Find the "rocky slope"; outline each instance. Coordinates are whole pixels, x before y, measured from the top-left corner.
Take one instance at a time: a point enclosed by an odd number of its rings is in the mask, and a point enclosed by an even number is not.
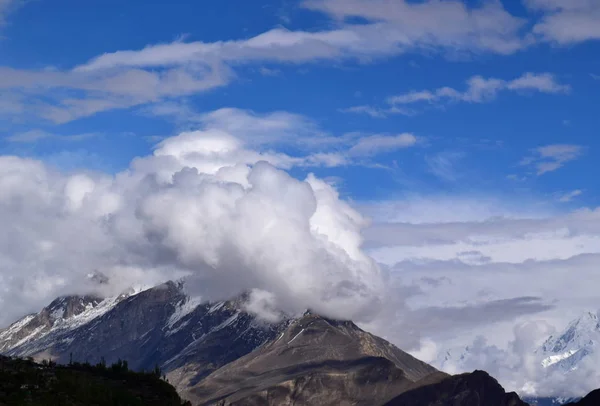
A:
[[[174,384],[194,382],[218,368],[250,352],[265,342],[273,339],[287,324],[267,325],[258,321],[242,309],[243,297],[232,301],[201,304],[186,296],[178,285],[170,282],[160,286],[135,294],[102,300],[96,299],[77,316],[64,319],[53,316],[56,303],[71,303],[86,299],[77,297],[61,298],[38,314],[29,316],[11,326],[0,334],[0,347],[5,355],[55,360],[60,363],[75,361],[96,363],[102,358],[109,363],[125,358],[133,370],[151,370],[158,364],[166,374],[177,369],[177,374],[168,374]]]
[[[495,400],[490,405],[515,406],[520,405],[512,395],[507,395],[491,377],[478,374],[450,377],[404,352],[382,339],[360,329],[353,322],[331,320],[309,312],[298,318],[267,324],[258,320],[245,310],[245,296],[217,303],[201,303],[185,295],[180,285],[170,282],[151,289],[106,299],[87,297],[70,297],[58,299],[38,314],[29,316],[0,332],[0,352],[16,356],[55,360],[63,364],[72,361],[96,363],[101,360],[109,364],[124,358],[132,370],[151,370],[158,366],[183,397],[201,405],[359,405],[382,405],[389,401],[405,402],[415,396],[426,405],[445,405],[445,399],[453,399],[452,405],[480,405],[475,400]]]
[[[221,368],[187,391],[187,398],[202,404],[235,405],[335,405],[345,404],[364,405],[382,404],[418,381],[438,371],[397,348],[386,341],[361,330],[352,322],[331,320],[309,313],[294,322],[274,340],[251,353]]]

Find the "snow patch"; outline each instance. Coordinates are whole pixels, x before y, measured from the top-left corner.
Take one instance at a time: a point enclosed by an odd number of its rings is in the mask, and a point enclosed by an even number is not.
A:
[[[184,301],[177,306],[174,312],[167,321],[166,325],[169,330],[173,328],[175,324],[192,312],[201,304],[201,298],[198,297],[196,298],[187,297]]]
[[[304,329],[302,329],[299,333],[294,336],[288,343],[288,345],[290,344],[299,336],[306,330]]]
[[[543,359],[541,363],[544,368],[546,368],[559,362],[569,358],[578,352],[581,349],[573,349],[561,354],[555,355],[547,357],[548,358]]]

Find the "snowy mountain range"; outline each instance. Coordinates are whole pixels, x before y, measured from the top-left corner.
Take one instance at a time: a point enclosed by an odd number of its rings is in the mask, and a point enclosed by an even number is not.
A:
[[[565,380],[585,363],[590,362],[594,354],[598,354],[598,347],[600,343],[600,320],[597,313],[587,312],[568,324],[565,329],[548,337],[540,347],[535,350],[533,354],[539,365],[543,375],[548,376],[558,374],[564,375]],[[442,370],[449,372],[458,372],[471,369],[476,363],[477,351],[471,345],[447,350],[439,353],[438,357],[434,365]],[[525,398],[530,404],[541,406],[558,405],[575,400],[571,398],[557,397],[555,398]],[[502,356],[499,349],[498,356]]]
[[[537,352],[542,358],[541,363],[543,367],[551,370],[557,369],[567,373],[578,369],[582,361],[594,354],[600,342],[600,323],[597,314],[588,312],[570,323],[565,330],[558,334],[549,337]]]

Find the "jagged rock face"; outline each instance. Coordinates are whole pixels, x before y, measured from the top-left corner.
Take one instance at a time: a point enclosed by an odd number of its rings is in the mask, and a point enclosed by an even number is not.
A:
[[[453,376],[432,384],[420,386],[414,389],[406,391],[386,404],[386,406],[526,406],[527,404],[520,400],[516,393],[506,393],[497,381],[484,372],[476,371],[472,373]]]
[[[217,370],[183,395],[200,404],[235,405],[341,405],[345,404],[362,405],[380,404],[409,387],[416,381],[437,372],[434,368],[405,353],[384,340],[363,331],[351,322],[332,321],[316,315],[309,314],[294,322],[274,340],[251,353]]]
[[[102,302],[102,299],[90,296],[69,296],[56,299],[39,313],[34,315],[29,315],[12,325],[8,328],[0,331],[0,353],[8,352],[12,349],[39,339],[52,332],[64,328],[68,328],[69,324],[78,318],[82,314],[95,308]]]
[[[244,310],[244,295],[234,300],[215,303],[201,303],[186,296],[179,285],[170,282],[148,290],[105,299],[72,297],[58,299],[38,314],[29,316],[0,333],[0,353],[16,356],[39,356],[65,363],[69,360],[96,363],[102,358],[109,364],[121,359],[127,360],[130,368],[137,370],[149,370],[159,365],[182,396],[202,405],[292,405],[297,406],[320,405],[382,405],[391,400],[400,405],[519,406],[524,404],[513,394],[505,394],[497,382],[485,374],[470,374],[451,378],[404,352],[382,339],[365,332],[349,321],[334,321],[309,312],[297,319],[286,319],[274,324],[265,324]]]
[[[0,334],[0,352],[13,356],[41,358],[50,358],[63,363],[73,361],[97,363],[102,358],[109,364],[121,359],[127,360],[130,368],[137,370],[151,370],[158,364],[179,390],[182,385],[193,384],[216,369],[252,351],[257,347],[275,337],[288,323],[269,325],[263,324],[242,309],[242,299],[215,303],[200,303],[187,297],[178,285],[170,282],[163,285],[135,294],[101,300],[96,298],[86,300],[74,297],[57,300],[37,315],[29,316]]]

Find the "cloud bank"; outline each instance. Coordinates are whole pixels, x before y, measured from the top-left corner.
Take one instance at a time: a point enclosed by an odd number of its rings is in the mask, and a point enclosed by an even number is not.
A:
[[[547,203],[526,200],[512,201],[501,198],[438,195],[427,197],[408,197],[386,202],[376,202],[359,206],[360,211],[372,217],[374,222],[364,232],[367,252],[387,269],[404,302],[383,310],[384,315],[368,324],[369,328],[380,333],[425,360],[451,373],[484,369],[497,378],[506,388],[528,394],[549,395],[583,395],[598,386],[597,353],[566,377],[563,371],[544,370],[535,351],[554,330],[560,330],[587,311],[597,312],[598,262],[600,258],[600,209],[584,208],[568,212]],[[448,349],[452,355],[446,360]]]
[[[87,172],[63,173],[37,160],[8,156],[0,156],[0,218],[4,231],[0,239],[0,307],[6,309],[0,316],[0,324],[4,325],[27,312],[35,311],[58,295],[90,291],[86,275],[100,271],[109,277],[110,283],[103,293],[114,293],[133,285],[151,286],[161,281],[186,277],[190,293],[209,299],[227,298],[244,290],[256,289],[265,292],[271,303],[284,311],[295,312],[310,308],[333,317],[367,320],[379,311],[383,292],[383,275],[376,263],[362,251],[361,231],[367,224],[367,220],[340,198],[334,187],[312,174],[300,181],[282,170],[301,163],[306,159],[266,150],[251,149],[235,128],[224,129],[216,113],[203,118],[212,123],[197,131],[183,133],[161,141],[150,156],[135,158],[127,170],[115,175]],[[381,139],[366,138],[355,143],[358,152],[372,153]],[[408,135],[391,138],[390,143],[403,145],[414,141]],[[254,127],[278,122],[257,117]]]

